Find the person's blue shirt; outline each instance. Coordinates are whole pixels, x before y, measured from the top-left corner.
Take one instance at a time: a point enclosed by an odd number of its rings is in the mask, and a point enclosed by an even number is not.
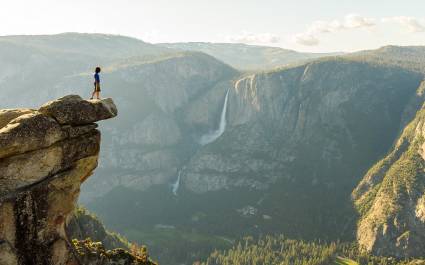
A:
[[[95,82],[100,83],[100,78],[98,73],[96,73],[94,74]]]

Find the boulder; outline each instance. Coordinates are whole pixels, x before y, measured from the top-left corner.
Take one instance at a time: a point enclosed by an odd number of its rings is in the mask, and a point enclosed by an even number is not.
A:
[[[82,125],[92,123],[101,120],[112,118],[117,115],[117,109],[111,98],[99,100],[83,100],[79,95],[69,95],[47,103],[42,106],[39,110],[39,112],[52,117],[60,124]]]
[[[112,99],[88,101],[82,99],[78,96],[68,96],[45,104],[39,111],[26,109],[18,110],[0,110],[0,264],[11,265],[41,265],[50,264],[73,265],[81,264],[79,257],[75,256],[66,232],[66,227],[72,216],[77,203],[81,185],[92,173],[97,166],[100,147],[100,133],[97,129],[96,121],[111,118],[118,114]]]

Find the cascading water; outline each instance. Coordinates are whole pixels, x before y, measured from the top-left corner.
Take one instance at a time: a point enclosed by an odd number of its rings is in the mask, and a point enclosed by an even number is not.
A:
[[[223,134],[226,128],[226,115],[227,111],[228,99],[230,89],[228,89],[226,94],[220,119],[219,127],[218,129],[207,134],[202,136],[199,142],[200,142],[201,145],[205,145],[215,141],[217,139]]]
[[[225,97],[223,107],[220,118],[220,121],[218,129],[207,134],[202,136],[199,142],[201,145],[205,145],[215,141],[217,139],[223,134],[226,128],[226,119],[228,100],[229,93],[230,89],[226,93]],[[176,197],[180,186],[181,179],[181,175],[183,170],[183,168],[178,171],[178,175],[176,181],[173,183],[171,183],[171,191]]]
[[[175,183],[171,184],[173,194],[176,196],[177,196],[177,194],[180,184],[181,174],[181,170],[179,170],[177,179]]]

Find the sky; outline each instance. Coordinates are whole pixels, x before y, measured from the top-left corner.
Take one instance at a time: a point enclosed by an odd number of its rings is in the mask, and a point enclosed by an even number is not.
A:
[[[245,0],[73,0],[0,0],[0,35],[43,34],[53,34],[67,32],[103,33],[131,36],[153,43],[166,42],[238,42],[257,45],[274,46],[301,51],[318,52],[354,51],[368,49],[373,49],[386,45],[425,45],[425,0],[419,0]]]

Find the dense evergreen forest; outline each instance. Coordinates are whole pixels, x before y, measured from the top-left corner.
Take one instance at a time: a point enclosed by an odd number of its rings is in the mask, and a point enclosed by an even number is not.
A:
[[[347,243],[335,242],[329,243],[318,241],[307,242],[307,241],[289,239],[282,235],[276,236],[267,236],[257,239],[250,237],[246,237],[235,244],[231,249],[222,251],[214,251],[202,265],[331,265],[335,264],[348,265],[418,265],[425,264],[425,260],[421,259],[409,260],[399,260],[392,258],[378,257],[360,253],[357,246],[352,243]]]

